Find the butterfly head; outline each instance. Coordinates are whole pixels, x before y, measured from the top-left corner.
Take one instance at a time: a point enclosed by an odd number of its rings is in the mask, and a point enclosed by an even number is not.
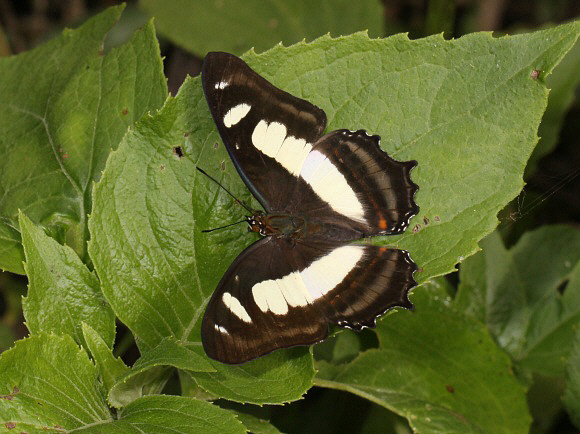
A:
[[[266,228],[265,218],[265,214],[261,211],[255,211],[252,215],[247,217],[246,220],[249,226],[248,230],[251,232],[255,232],[263,236],[268,235]]]

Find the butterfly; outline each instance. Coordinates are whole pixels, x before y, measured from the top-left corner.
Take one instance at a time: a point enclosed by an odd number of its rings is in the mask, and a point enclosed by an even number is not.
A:
[[[205,57],[202,70],[202,85],[209,108],[223,142],[242,180],[265,211],[256,211],[246,218],[250,229],[264,236],[239,254],[221,279],[208,304],[202,322],[201,334],[204,350],[209,357],[227,364],[243,363],[278,349],[317,343],[328,336],[330,323],[356,330],[375,326],[376,317],[396,306],[413,308],[407,294],[416,284],[413,275],[417,267],[406,251],[367,244],[356,244],[352,242],[369,236],[401,234],[419,209],[413,198],[419,187],[409,178],[416,161],[399,162],[391,158],[379,146],[380,137],[363,131],[337,130],[325,134],[326,116],[322,109],[275,87],[236,56],[221,52],[211,52]]]

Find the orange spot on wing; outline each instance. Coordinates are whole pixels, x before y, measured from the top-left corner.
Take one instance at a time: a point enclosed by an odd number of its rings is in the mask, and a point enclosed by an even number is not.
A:
[[[385,218],[381,215],[380,217],[379,215],[379,228],[383,230],[385,230],[387,227],[387,222]]]

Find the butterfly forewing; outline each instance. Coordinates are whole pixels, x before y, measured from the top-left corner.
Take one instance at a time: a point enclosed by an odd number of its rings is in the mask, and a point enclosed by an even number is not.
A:
[[[248,67],[242,60],[228,53],[214,52],[208,54],[205,59],[202,72],[202,84],[209,107],[221,137],[238,172],[250,190],[267,212],[279,211],[284,208],[288,192],[293,190],[302,161],[306,156],[314,143],[323,133],[326,123],[326,116],[322,110],[307,101],[295,97],[275,87]]]

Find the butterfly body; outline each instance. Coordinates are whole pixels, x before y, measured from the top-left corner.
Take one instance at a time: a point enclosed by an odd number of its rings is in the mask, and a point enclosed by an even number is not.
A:
[[[412,274],[417,268],[406,251],[367,244],[351,244],[356,240],[377,235],[389,235],[402,233],[418,209],[413,197],[418,187],[410,180],[410,171],[417,163],[413,161],[401,162],[394,160],[380,148],[380,138],[365,131],[336,130],[323,135],[327,117],[320,108],[280,90],[250,69],[241,59],[226,53],[209,53],[204,61],[202,81],[209,108],[227,150],[241,178],[264,209],[253,213],[247,220],[251,230],[264,236],[239,255],[222,277],[208,304],[202,323],[202,342],[208,356],[225,363],[241,363],[280,348],[311,344],[326,338],[331,323],[357,330],[374,326],[376,317],[394,306],[412,308],[407,292],[416,284]]]

